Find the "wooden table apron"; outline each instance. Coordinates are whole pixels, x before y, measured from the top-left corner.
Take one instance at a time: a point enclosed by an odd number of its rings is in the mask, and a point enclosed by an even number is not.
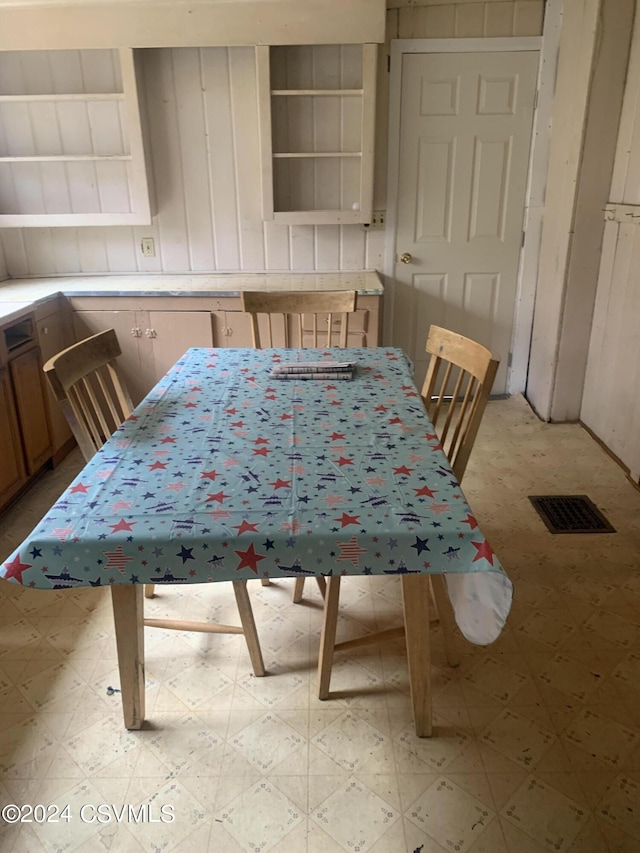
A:
[[[479,527],[442,450],[413,381],[406,357],[399,348],[340,349],[338,358],[356,363],[353,380],[284,380],[271,377],[273,366],[288,361],[336,359],[336,350],[192,349],[188,350],[88,464],[25,541],[0,568],[0,576],[29,587],[49,589],[109,585],[112,591],[126,727],[139,729],[144,719],[144,671],[142,597],[143,583],[168,584],[322,575],[402,575],[414,709],[428,700],[428,574],[445,574],[450,592],[472,577],[474,588],[452,603],[464,635],[475,641],[471,603],[485,612],[497,609],[476,592],[484,584],[497,591],[499,614],[491,631],[497,636],[510,607],[511,585]],[[420,646],[425,649],[424,660],[410,660]]]

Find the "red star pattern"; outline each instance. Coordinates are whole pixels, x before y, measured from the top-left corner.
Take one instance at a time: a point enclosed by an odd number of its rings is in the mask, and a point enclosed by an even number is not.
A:
[[[122,518],[118,523],[113,525],[109,525],[112,529],[112,533],[123,531],[132,531],[133,527],[137,522],[133,522],[129,523]]]
[[[266,558],[265,556],[257,554],[256,553],[252,542],[246,551],[240,551],[236,550],[235,553],[242,559],[237,567],[237,571],[247,567],[257,574],[258,569],[257,568],[258,562]]]
[[[225,499],[231,496],[226,494],[222,491],[219,492],[214,494],[209,494],[207,497],[207,502],[215,501],[221,504]]]
[[[354,534],[348,542],[338,543],[341,554],[337,559],[340,561],[346,561],[351,562],[356,568],[359,564],[360,555],[367,553],[366,549],[360,547],[356,536]]]
[[[282,488],[291,488],[291,481],[286,481],[278,477],[275,482],[270,482],[269,485],[273,486],[274,490]]]
[[[6,580],[15,579],[20,583],[23,584],[22,573],[31,567],[31,564],[22,563],[19,554],[17,554],[12,561],[4,563],[4,568],[7,570],[4,576]]]
[[[479,543],[475,542],[470,543],[476,548],[477,552],[472,562],[475,562],[483,558],[487,560],[492,566],[494,565],[493,561],[494,553],[489,543],[486,540]]]
[[[88,491],[88,486],[82,483],[78,483],[69,489],[70,494],[81,493],[86,494]]]
[[[133,557],[126,555],[123,550],[123,546],[119,544],[114,551],[108,552],[107,551],[103,552],[107,558],[107,562],[103,568],[105,569],[116,567],[122,572],[124,572],[126,566],[133,558]]]
[[[338,467],[343,467],[347,465],[353,465],[354,463],[352,458],[346,458],[341,456],[336,463],[340,466]]]
[[[418,489],[413,488],[417,496],[425,496],[431,498],[436,494],[436,490],[431,489],[425,485]]]
[[[405,475],[409,476],[412,473],[413,469],[409,469],[406,465],[404,465],[393,469],[393,473],[397,475]]]
[[[349,524],[353,524],[358,525],[359,523],[360,516],[354,515],[350,515],[344,511],[340,518],[336,518],[335,521],[339,521],[343,528]]]
[[[257,532],[257,523],[250,523],[244,519],[240,525],[235,525],[234,528],[238,531],[238,535],[241,535],[246,532]]]

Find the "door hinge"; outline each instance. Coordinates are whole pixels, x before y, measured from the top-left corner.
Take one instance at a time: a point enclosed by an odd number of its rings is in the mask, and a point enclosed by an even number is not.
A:
[[[513,353],[509,351],[507,363],[507,368],[511,368],[513,359]]]
[[[387,71],[389,74],[390,70],[390,64],[391,58],[389,53],[387,56]]]
[[[534,95],[533,111],[534,110],[535,111],[538,107],[539,94],[539,90],[537,88]]]
[[[523,229],[521,239],[521,248],[524,247],[525,241],[525,233],[526,233]]]

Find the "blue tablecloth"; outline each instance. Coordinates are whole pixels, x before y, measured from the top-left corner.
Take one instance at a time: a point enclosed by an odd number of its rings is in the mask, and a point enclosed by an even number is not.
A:
[[[28,586],[47,589],[152,582],[158,584],[214,582],[247,578],[325,575],[395,575],[409,572],[444,573],[460,630],[473,642],[489,643],[499,635],[511,605],[512,585],[482,533],[440,446],[400,349],[293,350],[191,349],[180,359],[82,471],[19,549],[0,568],[0,577]],[[280,380],[270,377],[272,367],[285,361],[352,360],[355,365],[353,380]]]

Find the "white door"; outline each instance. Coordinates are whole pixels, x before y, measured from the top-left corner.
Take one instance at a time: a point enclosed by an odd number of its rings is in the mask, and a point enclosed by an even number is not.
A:
[[[408,54],[403,57],[393,338],[394,343],[403,347],[416,365],[416,380],[422,383],[427,361],[424,350],[428,327],[434,322],[485,344],[501,362],[492,393],[505,392],[514,313],[538,61],[538,52]]]

